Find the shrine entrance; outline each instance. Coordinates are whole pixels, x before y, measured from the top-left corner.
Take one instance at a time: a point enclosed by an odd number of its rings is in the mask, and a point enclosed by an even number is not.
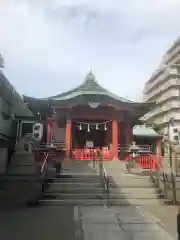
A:
[[[102,122],[103,121],[96,121],[96,123],[92,121],[87,121],[83,120],[81,121],[72,121],[72,148],[81,148],[79,149],[88,148],[98,148],[109,147],[109,142],[111,142],[111,139],[108,138],[109,134],[111,137],[111,129],[107,127],[106,121]]]

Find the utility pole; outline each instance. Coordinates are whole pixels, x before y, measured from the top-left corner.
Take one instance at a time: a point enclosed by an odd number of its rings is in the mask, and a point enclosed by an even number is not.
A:
[[[174,172],[173,163],[172,155],[173,153],[172,145],[170,137],[170,124],[171,126],[174,119],[170,119],[170,121],[168,123],[168,142],[169,148],[168,146],[169,150],[168,148],[169,156],[169,161],[170,173],[172,188],[172,194],[173,200],[172,198],[172,203],[174,206],[177,202],[176,193],[176,177]],[[170,201],[169,203],[171,203]]]
[[[178,111],[180,114],[180,79],[179,68],[177,71],[177,84],[178,98]]]

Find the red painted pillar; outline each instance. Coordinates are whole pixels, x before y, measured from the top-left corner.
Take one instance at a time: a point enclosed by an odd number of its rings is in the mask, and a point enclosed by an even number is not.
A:
[[[52,140],[52,119],[50,118],[48,118],[47,123],[47,143],[50,144],[51,144]]]
[[[71,143],[71,131],[72,125],[71,120],[67,120],[66,125],[66,156],[69,157],[70,157]]]
[[[113,160],[117,160],[118,158],[118,122],[117,120],[113,120],[112,123],[112,148],[113,156]]]
[[[158,139],[157,142],[156,146],[157,144],[157,154],[158,156],[162,156],[162,151],[161,146],[162,140],[160,139]]]

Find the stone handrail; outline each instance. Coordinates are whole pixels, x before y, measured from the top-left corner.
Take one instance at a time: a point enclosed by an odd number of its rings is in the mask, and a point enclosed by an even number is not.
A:
[[[103,165],[103,174],[104,186],[105,192],[108,192],[109,186],[109,178],[106,170]]]

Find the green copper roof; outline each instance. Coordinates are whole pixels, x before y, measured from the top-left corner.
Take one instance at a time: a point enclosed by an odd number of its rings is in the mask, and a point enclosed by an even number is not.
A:
[[[53,100],[66,100],[82,95],[101,95],[108,96],[114,99],[124,102],[130,102],[128,103],[132,102],[128,100],[120,97],[110,92],[104,88],[100,85],[98,83],[94,75],[91,70],[87,75],[83,83],[79,86],[67,92],[51,97],[47,98]]]
[[[149,137],[159,137],[161,136],[157,133],[155,131],[152,127],[147,127],[144,125],[137,125],[135,126],[134,126],[133,130],[133,134],[134,136]]]

